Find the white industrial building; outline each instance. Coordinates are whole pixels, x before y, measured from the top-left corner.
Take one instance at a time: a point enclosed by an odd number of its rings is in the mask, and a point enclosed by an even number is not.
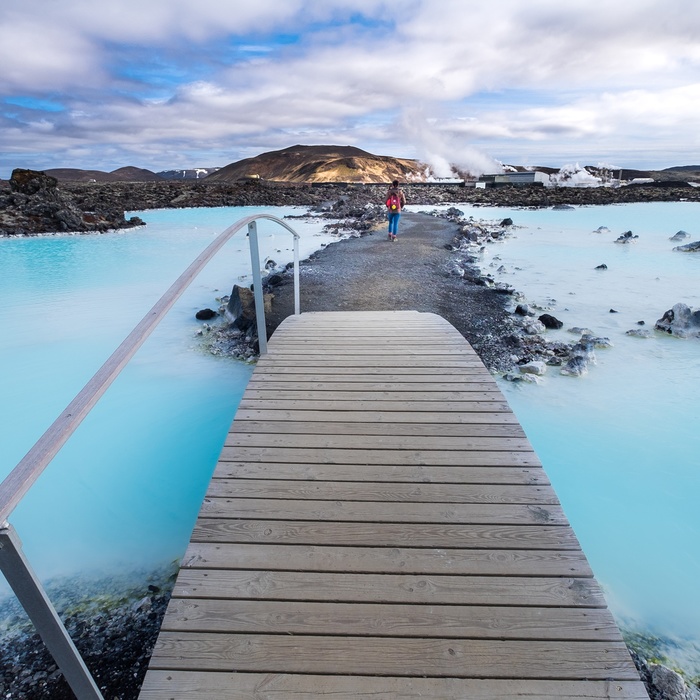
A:
[[[509,185],[549,185],[549,175],[540,171],[527,171],[523,172],[509,172],[501,174],[496,174],[482,175],[476,183],[477,188],[495,187]]]

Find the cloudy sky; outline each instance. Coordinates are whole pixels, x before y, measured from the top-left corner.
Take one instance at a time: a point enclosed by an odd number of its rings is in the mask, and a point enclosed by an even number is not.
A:
[[[0,177],[7,178],[14,167],[42,168],[65,167],[111,170],[128,165],[154,169],[222,166],[237,160],[299,143],[354,145],[378,154],[424,159],[440,170],[452,162],[476,172],[493,170],[493,161],[525,165],[604,164],[644,168],[700,163],[700,0],[138,0],[2,0],[0,7]]]

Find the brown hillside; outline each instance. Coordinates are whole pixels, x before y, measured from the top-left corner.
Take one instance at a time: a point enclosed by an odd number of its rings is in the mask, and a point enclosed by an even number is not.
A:
[[[350,182],[383,183],[396,179],[418,181],[424,179],[425,166],[414,160],[374,155],[353,146],[309,146],[297,145],[282,150],[268,152],[227,165],[205,179],[212,181],[235,181],[246,178],[257,177],[267,180],[295,183]]]

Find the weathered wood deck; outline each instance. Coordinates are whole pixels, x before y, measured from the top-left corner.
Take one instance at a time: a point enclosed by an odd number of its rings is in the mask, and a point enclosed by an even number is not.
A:
[[[413,312],[340,313],[306,314],[288,319],[275,333],[244,394],[194,530],[140,696],[141,700],[327,698],[342,699],[648,698],[595,579],[540,464],[505,399],[475,353],[456,330],[437,315]]]

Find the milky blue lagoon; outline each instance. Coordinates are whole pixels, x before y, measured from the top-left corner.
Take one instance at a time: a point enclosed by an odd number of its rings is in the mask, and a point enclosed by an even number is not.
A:
[[[101,400],[10,518],[37,573],[44,579],[81,571],[122,571],[163,564],[181,557],[229,425],[253,368],[245,363],[212,357],[201,350],[195,332],[201,325],[193,316],[202,307],[218,308],[216,298],[229,293],[233,283],[250,284],[250,261],[245,230],[236,235],[198,277]],[[141,212],[146,228],[96,235],[0,239],[0,416],[0,475],[4,478],[162,294],[220,231],[252,212],[299,215],[305,211],[293,208],[223,208]],[[293,260],[292,235],[276,224],[263,221],[258,223],[261,261],[272,259],[281,264]],[[291,222],[302,236],[301,253],[303,258],[333,238],[321,232],[321,223]]]
[[[500,383],[543,462],[615,614],[628,627],[679,638],[686,653],[694,656],[700,635],[700,531],[697,410],[700,381],[700,340],[680,340],[658,334],[647,340],[624,335],[642,319],[648,328],[678,301],[700,308],[700,254],[675,253],[669,237],[682,228],[700,240],[700,208],[690,202],[578,208],[572,211],[471,208],[459,205],[467,216],[499,220],[509,215],[518,227],[507,241],[488,246],[481,259],[483,268],[524,293],[528,302],[542,305],[566,324],[561,331],[547,331],[549,337],[570,341],[566,328],[584,326],[613,341],[614,348],[596,351],[598,361],[583,378],[562,377],[552,368],[541,386]],[[41,578],[84,571],[122,571],[165,564],[181,556],[227,430],[252,369],[244,363],[208,356],[198,346],[194,313],[230,291],[233,282],[250,283],[246,235],[238,234],[203,272],[103,398],[11,518]],[[147,228],[102,235],[0,240],[0,476],[9,471],[165,290],[219,231],[255,210],[279,216],[299,209],[225,209],[142,211]],[[262,255],[283,264],[291,259],[291,235],[272,224],[260,223]],[[304,238],[302,257],[331,240],[320,223],[293,222]],[[634,245],[616,245],[613,239],[630,229],[641,238]],[[608,226],[610,233],[593,233],[600,226]]]
[[[700,240],[700,207],[693,203],[638,203],[634,204],[557,210],[486,209],[458,206],[468,216],[493,220],[511,217],[517,227],[512,238],[487,246],[480,260],[481,268],[524,294],[528,303],[539,305],[564,322],[563,330],[546,332],[548,338],[571,342],[575,337],[566,330],[578,326],[610,339],[615,347],[596,351],[597,362],[583,378],[565,377],[552,367],[541,386],[499,383],[541,459],[619,622],[630,629],[647,630],[681,639],[677,657],[691,655],[696,673],[700,672],[700,436],[697,422],[700,387],[700,339],[677,339],[657,332],[650,340],[624,335],[643,320],[647,329],[678,301],[700,309],[700,255],[675,251],[669,237],[683,229],[691,235],[684,242]],[[640,237],[634,244],[615,244],[615,239],[629,229]],[[594,233],[602,225],[610,233]],[[604,263],[608,270],[594,269]]]

